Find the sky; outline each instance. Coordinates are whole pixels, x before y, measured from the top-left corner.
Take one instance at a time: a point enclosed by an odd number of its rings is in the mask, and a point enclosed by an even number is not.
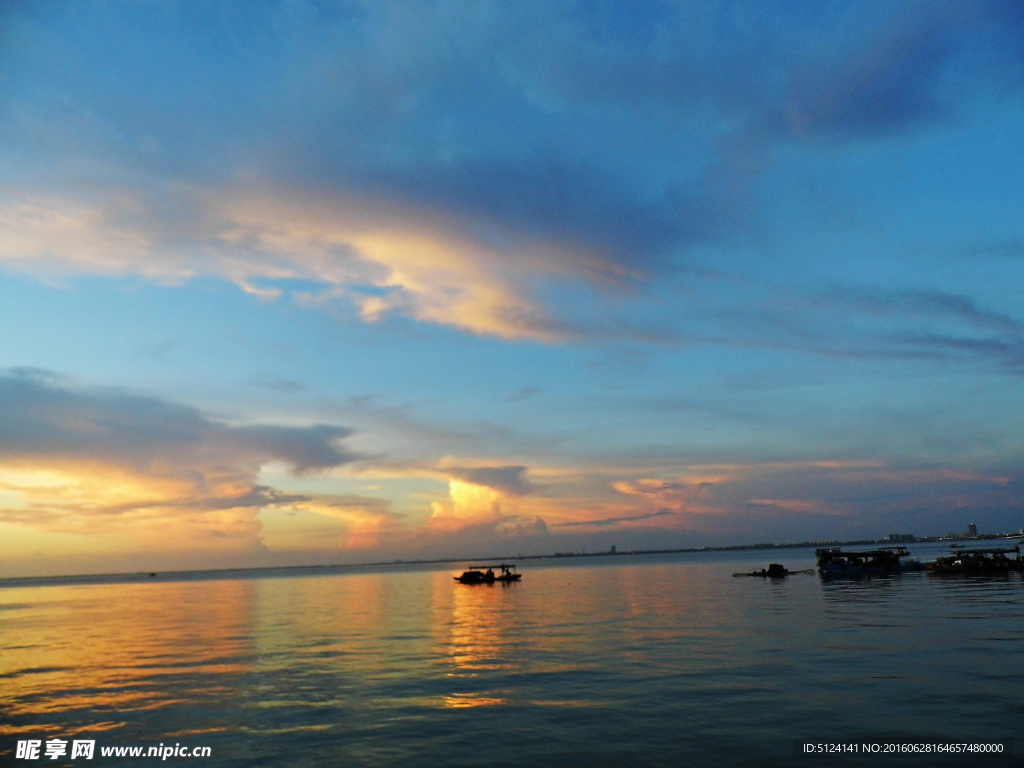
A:
[[[1024,528],[1024,151],[1024,5],[1020,2],[788,2],[267,0],[78,2],[0,0],[0,576],[305,564],[724,545],[962,532],[971,521],[984,533]]]

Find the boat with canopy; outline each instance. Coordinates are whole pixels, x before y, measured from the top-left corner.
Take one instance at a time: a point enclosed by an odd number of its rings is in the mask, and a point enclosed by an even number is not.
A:
[[[459,576],[453,578],[463,584],[487,584],[515,582],[521,580],[521,574],[516,572],[516,566],[512,564],[500,563],[501,564],[471,566]]]

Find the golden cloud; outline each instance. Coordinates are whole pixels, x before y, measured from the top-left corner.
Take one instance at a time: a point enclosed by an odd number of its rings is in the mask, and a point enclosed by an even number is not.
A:
[[[229,192],[174,185],[165,190],[189,215],[171,214],[142,196],[98,195],[91,200],[0,191],[0,262],[34,273],[137,274],[164,282],[175,282],[202,275],[226,278],[247,291],[271,300],[282,294],[280,287],[260,285],[261,281],[300,279],[322,284],[322,290],[297,294],[302,303],[313,305],[353,304],[362,320],[373,323],[394,314],[492,337],[553,341],[565,333],[528,295],[523,283],[530,275],[559,271],[553,246],[519,241],[505,250],[472,235],[457,223],[384,204],[338,197],[326,202],[281,191]]]
[[[339,445],[350,430],[335,426],[283,427],[272,425],[234,426],[211,420],[195,409],[158,399],[129,394],[117,390],[75,388],[36,373],[21,373],[0,376],[0,521],[46,532],[130,538],[148,549],[250,547],[259,545],[260,522],[256,519],[260,509],[305,501],[305,496],[284,493],[256,482],[262,465],[276,460],[300,472],[341,465],[357,458]]]
[[[390,502],[385,499],[348,495],[321,494],[316,496],[276,506],[273,511],[276,521],[268,524],[268,510],[261,511],[261,519],[264,523],[263,541],[268,548],[280,551],[297,550],[370,550],[400,539],[406,534],[402,521],[402,515],[389,511]]]
[[[543,534],[548,533],[544,519],[536,515],[519,515],[517,498],[503,489],[452,479],[449,483],[449,498],[431,503],[432,514],[427,521],[427,530],[431,533],[451,533],[470,528],[485,528],[500,536],[513,536]]]

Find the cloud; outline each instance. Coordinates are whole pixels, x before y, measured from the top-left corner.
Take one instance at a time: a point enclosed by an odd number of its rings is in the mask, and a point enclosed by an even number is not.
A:
[[[1024,340],[1024,324],[1016,317],[1012,303],[989,294],[986,299],[1001,308],[994,308],[965,293],[935,288],[902,287],[892,288],[850,282],[819,289],[806,285],[777,285],[756,287],[734,280],[739,297],[710,310],[701,320],[708,332],[700,341],[722,345],[795,351],[855,359],[956,361],[983,360],[1006,372],[1018,372]]]
[[[1024,242],[1018,239],[1010,238],[996,241],[973,247],[968,252],[974,255],[987,256],[995,256],[1010,259],[1018,259],[1024,257]]]
[[[268,548],[280,551],[318,551],[332,554],[339,551],[363,551],[379,549],[407,537],[408,531],[403,524],[405,515],[390,510],[390,500],[351,494],[320,494],[312,497],[300,498],[286,504],[278,505],[274,511],[276,519],[273,524],[266,522],[264,540]],[[325,524],[326,520],[338,525]]]
[[[516,538],[530,536],[543,536],[549,533],[548,527],[542,518],[535,516],[507,516],[492,529],[499,536],[505,538]]]
[[[942,466],[915,466],[872,460],[820,460],[804,461],[662,466],[662,478],[614,467],[581,469],[579,479],[566,478],[543,492],[549,529],[583,535],[588,531],[614,530],[618,533],[638,536],[656,531],[676,540],[693,535],[717,535],[723,543],[733,543],[740,537],[763,542],[760,531],[785,531],[778,540],[798,541],[807,538],[834,537],[839,530],[850,536],[881,536],[895,520],[924,531],[947,526],[950,520],[974,510],[980,517],[1002,515],[1000,525],[1012,524],[1014,505],[1020,502],[1020,485],[1015,473]]]
[[[938,534],[946,532],[934,530],[941,518],[966,513],[972,509],[984,514],[993,509],[1011,509],[1018,494],[1013,478],[1007,474],[946,467],[922,467],[893,465],[869,466],[851,463],[832,467],[808,465],[785,468],[753,467],[740,482],[716,495],[715,503],[725,502],[740,512],[739,502],[751,510],[812,517],[821,516],[846,519],[846,524],[836,520],[831,524],[838,526],[855,526],[864,532],[890,525],[890,521],[899,520],[909,526],[913,520]]]
[[[431,504],[432,513],[427,522],[427,531],[434,534],[465,532],[477,537],[490,533],[503,537],[543,535],[548,533],[547,525],[539,515],[519,514],[518,499],[536,490],[524,476],[527,468],[523,466],[485,467],[446,467],[440,470],[452,478],[449,483],[449,499],[436,501]]]
[[[12,192],[0,197],[0,231],[11,234],[0,242],[0,263],[49,277],[78,272],[109,275],[139,274],[152,279],[172,283],[200,276],[222,277],[265,299],[278,298],[293,281],[320,285],[317,291],[290,289],[303,304],[329,306],[345,303],[354,306],[362,320],[375,323],[393,314],[491,336],[551,340],[564,336],[567,330],[529,299],[521,280],[524,271],[554,272],[542,257],[552,250],[542,243],[516,242],[521,269],[503,269],[509,257],[494,246],[440,219],[429,221],[423,214],[382,203],[379,208],[344,196],[326,200],[283,190],[259,193],[175,187],[166,191],[190,212],[172,223],[143,195],[126,204],[120,194],[102,195],[87,203],[68,197],[34,197]]]
[[[797,137],[818,135],[844,139],[894,135],[946,117],[951,107],[939,93],[941,76],[956,58],[959,28],[955,24],[965,16],[954,5],[938,3],[931,9],[920,6],[913,12],[904,11],[893,26],[871,30],[863,41],[841,56],[830,53],[798,71],[791,87],[787,108],[791,129]]]
[[[795,512],[811,514],[820,513],[824,511],[818,502],[799,499],[752,499],[747,502],[748,506],[759,507],[774,507]]]
[[[894,526],[926,532],[968,514],[993,521],[1014,520],[1023,494],[1011,459],[999,471],[938,462],[916,465],[892,460],[829,458],[767,462],[689,463],[662,455],[648,461],[634,453],[635,466],[595,464],[504,464],[466,457],[405,464],[362,458],[344,446],[352,431],[335,425],[292,426],[227,423],[186,405],[115,389],[77,385],[43,371],[21,370],[0,374],[0,524],[59,538],[72,533],[110,551],[219,553],[225,558],[260,555],[320,563],[347,552],[374,556],[451,556],[529,549],[540,552],[591,544],[613,530],[621,546],[671,546],[718,537],[725,543],[747,540],[820,538],[881,535]],[[417,490],[407,497],[379,498],[344,492],[351,473],[359,473],[362,490],[378,492],[361,481],[377,477],[385,495],[414,478]],[[439,480],[447,482],[446,493],[438,499]]]
[[[269,425],[232,426],[213,421],[194,408],[154,398],[131,394],[114,389],[72,387],[46,372],[21,369],[0,376],[0,422],[3,426],[0,459],[15,462],[80,460],[89,457],[139,470],[166,465],[170,467],[181,457],[230,457],[236,466],[254,467],[271,460],[283,461],[300,471],[338,466],[358,458],[340,447],[340,440],[352,433],[347,428],[325,425],[298,428]]]
[[[498,401],[502,403],[515,403],[530,399],[540,394],[542,390],[538,388],[529,386],[519,386],[512,393]]]
[[[284,394],[295,394],[305,391],[306,387],[297,381],[281,377],[272,378],[262,377],[250,381],[251,385],[272,391]]]
[[[342,466],[360,458],[341,445],[351,430],[336,426],[289,427],[274,425],[231,425],[212,419],[192,407],[113,389],[75,386],[41,371],[19,370],[0,375],[0,492],[7,503],[0,510],[0,520],[43,530],[101,536],[118,533],[144,540],[157,549],[172,545],[218,546],[229,539],[239,546],[257,546],[260,527],[256,517],[260,508],[309,502],[307,495],[286,493],[256,482],[262,465],[279,461],[300,473]]]
[[[600,527],[616,525],[626,522],[633,522],[674,515],[677,513],[669,509],[661,509],[656,512],[644,514],[623,517],[576,521],[563,523],[553,524],[557,527]]]
[[[640,503],[647,507],[656,507],[659,515],[666,509],[670,511],[703,512],[715,511],[703,502],[709,498],[709,488],[719,483],[726,482],[729,478],[729,474],[717,473],[713,475],[697,475],[677,481],[654,478],[641,478],[634,480],[614,482],[613,487],[617,493],[637,498]],[[648,516],[642,516],[635,519],[643,519]]]
[[[980,308],[975,300],[969,296],[947,293],[936,290],[897,290],[858,288],[852,287],[832,292],[830,298],[849,301],[858,305],[870,315],[900,315],[957,321],[975,327],[1018,335],[1024,333],[1024,325],[1007,315]]]
[[[898,290],[850,286],[828,292],[824,298],[834,319],[838,309],[845,308],[848,313],[848,351],[852,353],[874,350],[875,354],[895,353],[922,357],[963,359],[968,356],[991,360],[1006,370],[1019,369],[1024,358],[1024,325],[1010,314],[985,308],[970,296],[937,290],[908,289]],[[841,334],[833,334],[834,341],[839,342]],[[857,339],[857,329],[863,330]]]
[[[1006,370],[1012,372],[1021,372],[1024,368],[1024,339],[1007,340],[999,337],[979,338],[932,332],[905,332],[890,334],[884,337],[885,341],[913,350],[919,354],[940,358],[956,358],[973,357],[993,360]]]
[[[530,482],[524,477],[528,467],[522,466],[474,467],[461,467],[443,466],[442,471],[450,476],[470,484],[487,487],[508,496],[515,497],[523,496],[532,492],[534,488]]]
[[[26,195],[7,189],[0,198],[0,230],[4,235],[0,244],[0,262],[45,270],[85,271],[92,274],[122,274],[129,272],[156,279],[177,280],[189,277],[195,273],[184,260],[153,258],[153,234],[119,225],[116,220],[123,215],[126,208],[137,209],[138,204],[116,195],[102,206],[71,198],[54,196]]]
[[[28,4],[5,12],[6,35],[22,44],[4,49],[3,150],[11,158],[0,200],[0,262],[53,280],[55,274],[137,275],[171,284],[203,276],[220,276],[263,298],[302,294],[306,304],[351,310],[368,323],[396,316],[498,338],[552,341],[608,331],[605,292],[648,291],[719,249],[761,248],[758,221],[773,221],[779,207],[754,193],[781,153],[809,144],[893,140],[955,119],[980,89],[961,87],[974,82],[1017,88],[998,53],[1016,55],[1016,39],[999,29],[1020,15],[1008,4],[917,3],[766,7],[756,1],[683,5],[637,3],[623,9],[564,1],[493,5],[456,1],[442,7],[395,2],[222,4],[199,8],[186,3],[132,4],[89,15],[59,4]],[[572,324],[556,294],[565,283],[587,286]]]

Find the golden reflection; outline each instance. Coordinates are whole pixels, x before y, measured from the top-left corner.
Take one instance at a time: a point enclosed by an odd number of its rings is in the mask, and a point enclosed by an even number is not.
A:
[[[450,573],[438,574],[434,581],[434,630],[439,656],[448,667],[446,674],[455,689],[444,697],[443,707],[498,706],[511,702],[523,706],[576,708],[609,706],[607,700],[582,700],[569,688],[555,686],[553,697],[519,699],[508,682],[523,674],[551,680],[572,680],[574,673],[593,674],[599,659],[613,657],[622,665],[649,665],[663,653],[663,649],[714,624],[714,606],[701,601],[701,589],[694,570],[646,565],[637,567],[565,567],[525,569],[522,582],[507,586],[454,584]],[[691,618],[680,628],[678,618],[681,613]]]
[[[445,708],[457,709],[499,705],[506,703],[505,699],[488,697],[483,696],[471,693],[457,693],[443,698]]]
[[[0,735],[34,729],[32,717],[81,709],[120,716],[89,725],[89,733],[120,728],[124,713],[156,710],[202,696],[210,703],[231,695],[228,689],[214,684],[218,676],[248,671],[252,644],[248,641],[255,586],[252,581],[226,581],[83,585],[0,589],[0,609],[5,621],[0,649],[0,676],[4,681],[4,722],[0,722]],[[176,689],[174,680],[185,675],[211,684],[198,688]],[[13,718],[30,725],[10,725]]]
[[[449,617],[444,623],[449,630],[446,646],[446,653],[455,669],[449,674],[457,676],[473,676],[482,671],[503,669],[509,665],[504,652],[511,641],[504,598],[506,593],[518,589],[518,584],[464,585],[455,583],[449,574],[446,582],[436,581],[435,600],[436,606],[438,589],[443,593],[447,590],[452,597],[447,610]],[[441,599],[442,606],[448,601]]]
[[[718,624],[715,601],[706,599],[701,569],[646,565],[603,567],[565,567],[525,569],[522,582],[508,587],[454,585],[438,580],[435,584],[435,632],[453,678],[487,678],[490,671],[505,670],[528,674],[555,675],[587,670],[593,649],[603,649],[625,664],[647,664],[667,647],[711,630]],[[549,705],[573,706],[555,698]],[[489,697],[505,696],[492,690]]]
[[[339,722],[331,714],[359,703],[360,711],[434,709],[516,706],[578,708],[610,705],[572,682],[607,675],[607,659],[615,659],[615,673],[632,668],[655,669],[670,662],[673,674],[683,665],[727,658],[732,650],[703,568],[648,564],[642,566],[525,568],[521,584],[469,586],[455,583],[449,571],[402,570],[329,576],[16,588],[0,590],[0,611],[5,627],[0,639],[1,733],[14,734],[85,711],[96,720],[88,732],[114,731],[145,717],[162,720],[194,707],[202,733],[217,732],[219,712],[242,706],[261,732],[284,728],[299,731],[312,722],[294,718],[295,712],[316,713],[316,727]],[[699,649],[680,656],[679,643]],[[175,724],[175,737],[185,736],[181,724]]]
[[[362,682],[415,678],[432,648],[427,626],[429,622],[429,581],[416,571],[391,573],[357,573],[317,579],[267,579],[258,581],[258,610],[254,618],[254,641],[257,654],[256,672],[272,672],[305,663],[337,678],[342,685],[362,686]],[[294,705],[294,691],[273,686],[260,691],[260,706],[265,708]],[[331,706],[331,700],[317,700],[304,706]]]

